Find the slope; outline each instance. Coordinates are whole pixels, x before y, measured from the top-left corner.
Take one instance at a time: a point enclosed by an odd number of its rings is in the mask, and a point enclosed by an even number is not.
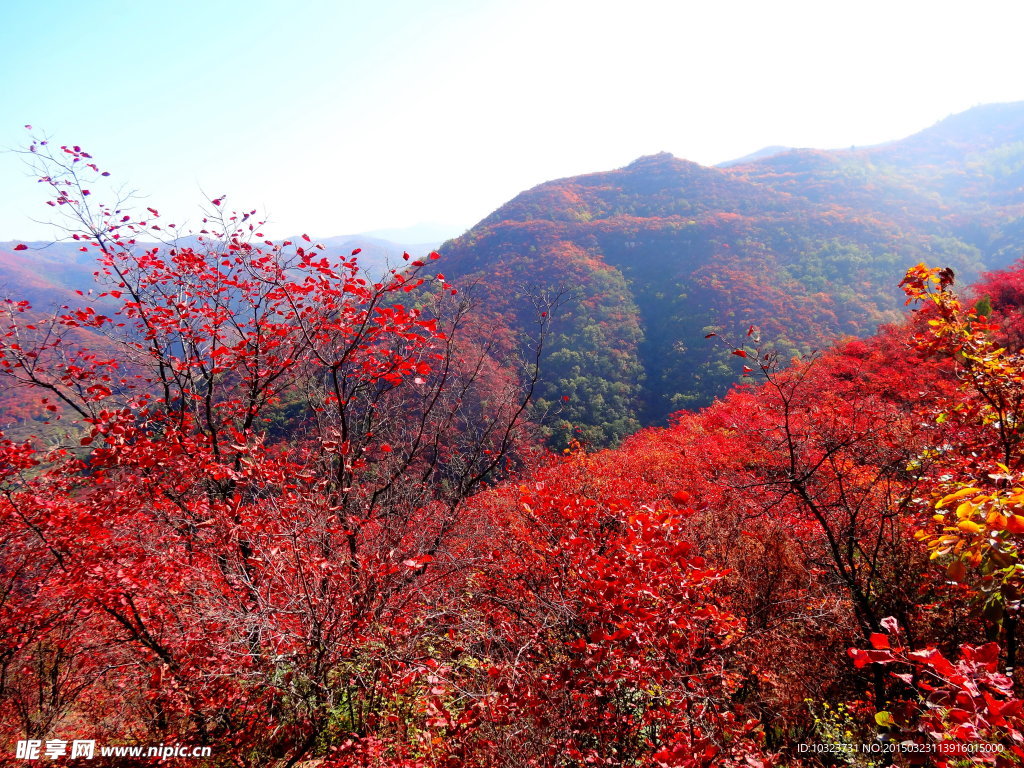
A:
[[[895,287],[906,268],[923,259],[949,266],[969,282],[983,268],[1004,266],[1014,257],[1021,232],[1014,171],[996,171],[998,157],[1014,168],[1015,144],[1024,139],[1024,107],[1004,104],[952,119],[903,141],[864,150],[835,151],[795,150],[727,168],[706,168],[665,154],[643,157],[623,169],[548,182],[522,193],[443,248],[445,275],[472,289],[499,319],[522,333],[529,331],[526,295],[566,290],[571,297],[557,321],[538,412],[555,444],[565,445],[575,437],[595,445],[613,444],[639,424],[662,423],[672,411],[708,404],[735,380],[740,362],[703,339],[711,331],[736,335],[757,324],[784,360],[845,335],[864,335],[901,315],[903,298]]]

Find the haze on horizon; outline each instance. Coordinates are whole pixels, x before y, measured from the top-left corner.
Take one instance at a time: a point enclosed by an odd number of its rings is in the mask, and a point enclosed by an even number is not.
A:
[[[279,237],[303,231],[322,237],[432,222],[453,235],[464,230],[525,188],[556,178],[618,167],[661,150],[707,165],[739,157],[769,145],[830,148],[868,145],[905,137],[977,104],[1024,99],[1017,54],[1024,4],[980,0],[970,8],[954,2],[828,3],[799,1],[667,2],[640,0],[632,4],[577,0],[382,0],[376,3],[314,0],[287,9],[275,2],[138,2],[48,3],[8,0],[1,9],[0,147],[24,146],[28,122],[60,143],[80,144],[123,185],[147,194],[141,204],[156,206],[175,222],[195,222],[201,196],[227,194],[230,205],[268,213],[267,234]],[[42,198],[16,154],[0,154],[0,240],[53,238],[53,229],[30,221],[45,214]]]

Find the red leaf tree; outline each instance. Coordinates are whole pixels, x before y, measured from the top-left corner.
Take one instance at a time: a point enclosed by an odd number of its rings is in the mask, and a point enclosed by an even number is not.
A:
[[[174,229],[152,208],[139,220],[117,206],[93,205],[88,188],[105,174],[81,148],[36,143],[29,150],[70,235],[98,255],[99,296],[45,315],[24,302],[7,300],[0,335],[0,372],[6,382],[41,400],[52,415],[46,433],[23,443],[4,441],[0,466],[0,638],[0,711],[7,734],[210,744],[236,764],[294,763],[349,739],[371,734],[404,704],[392,696],[396,681],[431,659],[429,616],[465,570],[463,514],[465,499],[522,460],[523,415],[536,377],[536,358],[519,362],[514,342],[474,325],[470,304],[440,278],[419,277],[420,263],[375,278],[362,274],[355,258],[329,258],[318,244],[265,241],[253,213],[228,213],[218,197],[196,237],[154,244],[144,243]],[[537,355],[549,320],[540,316]]]

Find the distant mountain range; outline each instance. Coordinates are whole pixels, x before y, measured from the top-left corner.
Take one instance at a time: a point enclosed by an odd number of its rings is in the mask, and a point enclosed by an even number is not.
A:
[[[75,297],[75,290],[87,290],[93,286],[93,274],[96,269],[95,252],[83,252],[81,242],[26,242],[27,250],[13,250],[21,241],[0,242],[0,295],[29,300],[35,307],[42,308],[68,303]],[[326,245],[325,253],[334,256],[347,256],[357,248],[362,249],[358,261],[369,274],[378,275],[390,266],[405,266],[401,256],[405,252],[417,257],[424,256],[439,247],[441,240],[410,242],[400,242],[368,234],[357,234],[330,237],[318,241]]]
[[[1024,103],[988,105],[949,118],[909,138],[874,147],[831,151],[774,147],[712,169],[664,154],[643,157],[622,169],[547,182],[517,196],[460,237],[443,245],[440,267],[448,278],[471,286],[494,316],[525,333],[533,326],[525,294],[569,288],[575,296],[557,321],[556,334],[545,360],[545,381],[538,407],[556,444],[579,436],[596,445],[613,443],[642,424],[662,423],[673,410],[704,405],[737,381],[741,361],[727,345],[704,337],[714,331],[744,342],[749,326],[756,325],[783,356],[807,353],[842,335],[865,335],[902,314],[902,295],[897,286],[906,268],[920,260],[953,267],[960,281],[973,281],[984,269],[1006,266],[1024,250]]]
[[[441,243],[459,234],[462,230],[456,227],[435,223],[422,223],[405,227],[374,230],[365,232],[353,237],[369,237],[403,244],[428,243]]]
[[[327,238],[328,253],[341,256],[361,247],[362,266],[373,274],[400,263],[403,251],[419,256],[437,247],[444,257],[435,267],[475,296],[491,321],[526,335],[536,327],[529,294],[564,292],[568,299],[557,316],[543,362],[544,376],[535,413],[556,446],[577,438],[594,445],[612,444],[644,424],[663,423],[674,410],[704,406],[738,380],[742,359],[710,332],[743,344],[752,325],[785,357],[809,352],[845,335],[865,335],[902,316],[903,300],[897,286],[906,268],[919,261],[953,267],[961,283],[975,280],[982,271],[1007,266],[1024,251],[1024,103],[986,105],[949,118],[906,139],[872,147],[841,150],[768,148],[717,167],[705,167],[665,154],[642,157],[624,168],[547,182],[520,194],[462,235],[443,244],[421,238],[439,230],[420,227]],[[0,244],[0,292],[44,306],[67,302],[92,282],[92,255],[79,253],[77,245],[31,243],[28,250],[14,252],[12,243]]]

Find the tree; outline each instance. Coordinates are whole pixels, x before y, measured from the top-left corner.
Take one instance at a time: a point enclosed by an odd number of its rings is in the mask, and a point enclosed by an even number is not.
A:
[[[430,657],[427,617],[465,567],[463,513],[467,498],[524,460],[525,411],[534,387],[549,314],[540,313],[533,360],[518,364],[509,339],[475,326],[471,307],[438,275],[426,281],[420,260],[374,281],[361,274],[356,256],[333,260],[311,241],[274,243],[264,238],[254,212],[224,212],[224,198],[213,199],[196,238],[144,243],[176,229],[151,208],[139,219],[118,206],[93,205],[90,188],[105,174],[83,149],[36,141],[29,150],[71,237],[99,256],[100,301],[43,315],[23,301],[6,300],[0,340],[0,375],[41,402],[51,414],[48,449],[38,440],[3,444],[0,618],[6,631],[1,656],[5,728],[34,736],[89,726],[89,734],[158,743],[171,739],[215,745],[244,764],[291,764],[386,724],[397,680],[422,667]],[[23,705],[28,687],[41,691],[38,707]]]
[[[988,301],[966,306],[952,290],[953,272],[920,264],[909,270],[902,284],[910,303],[920,303],[925,320],[914,341],[925,354],[949,360],[959,380],[958,396],[935,413],[934,419],[956,425],[961,440],[943,450],[919,537],[926,541],[932,557],[948,564],[948,576],[958,582],[972,581],[984,600],[995,634],[1001,634],[1006,666],[1011,671],[1017,666],[1018,628],[1021,595],[1024,588],[1019,563],[1024,542],[1024,493],[1021,489],[1021,471],[1024,460],[1024,425],[1020,419],[1024,400],[1024,377],[1020,372],[1024,359],[1012,334],[1009,347],[1004,334],[1011,334],[1020,317],[1006,312],[1008,327],[1005,332]],[[991,281],[989,285],[1011,294],[1016,276]],[[968,568],[975,572],[975,579],[969,579]]]

